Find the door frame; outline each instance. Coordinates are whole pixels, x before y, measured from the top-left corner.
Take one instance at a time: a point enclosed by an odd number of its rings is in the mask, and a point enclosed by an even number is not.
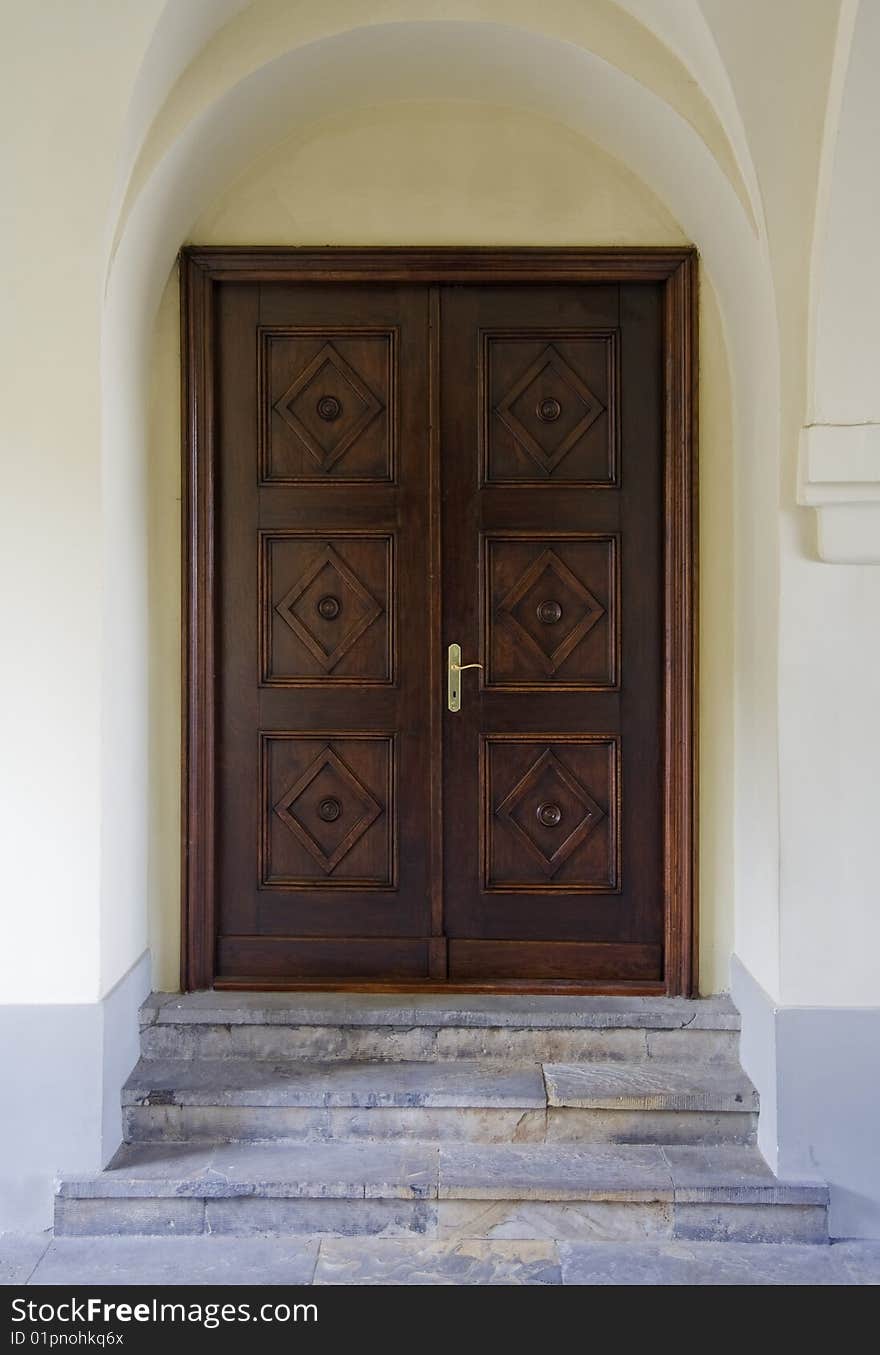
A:
[[[663,703],[664,979],[656,982],[508,982],[472,984],[290,981],[223,982],[224,987],[361,990],[502,991],[691,995],[697,987],[697,382],[698,378],[697,253],[693,247],[622,248],[302,248],[190,246],[181,251],[183,638],[181,985],[184,991],[213,987],[215,976],[214,854],[215,728],[214,695],[216,600],[213,584],[215,446],[213,404],[215,286],[229,282],[452,283],[661,283],[663,287],[664,449],[664,690]],[[437,695],[432,710],[441,699],[440,637],[434,636]],[[437,510],[439,448],[430,480]],[[432,804],[439,789],[439,763],[432,788]]]

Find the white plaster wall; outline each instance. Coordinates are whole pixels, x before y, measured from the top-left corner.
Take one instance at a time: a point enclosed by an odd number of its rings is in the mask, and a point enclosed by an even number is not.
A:
[[[880,57],[880,7],[875,0],[848,1],[841,10],[812,244],[812,293],[805,293],[813,340],[808,348],[801,416],[807,425],[800,470],[802,501],[819,504],[818,523],[807,513],[785,515],[782,534],[780,669],[781,860],[780,865],[781,952],[779,997],[784,1004],[880,1007],[880,884],[874,839],[880,814],[880,709],[877,699],[880,660],[880,334],[877,319],[880,308],[880,181],[876,172],[880,127],[880,101],[876,74]],[[827,559],[875,562],[832,567],[817,562],[817,554]]]
[[[0,1000],[11,1003],[92,1002],[133,963],[138,949],[123,944],[101,964],[103,617],[100,330],[108,203],[114,172],[114,128],[120,124],[160,0],[96,0],[89,6],[47,4],[5,5],[0,14],[0,48],[5,55],[0,101],[3,131],[0,167],[4,186],[0,233],[5,261],[0,341],[3,489],[0,495],[0,577],[3,581],[3,658],[0,679],[0,892],[5,903],[0,954]],[[130,901],[117,897],[112,906],[123,916]],[[143,797],[132,802],[133,814],[143,810]]]
[[[778,995],[783,1003],[801,1005],[880,1006],[880,876],[877,866],[877,826],[880,821],[880,704],[877,700],[880,668],[880,570],[876,565],[829,566],[803,556],[789,539],[782,576],[786,600],[781,637],[780,685],[781,791],[781,969]]]
[[[780,666],[779,634],[787,625],[786,562],[793,556],[805,560],[816,556],[810,521],[794,510],[798,440],[804,402],[809,304],[808,279],[827,90],[834,51],[839,6],[826,0],[754,0],[698,0],[733,90],[755,170],[765,231],[762,242],[773,278],[773,323],[778,339],[779,383],[777,390],[776,460],[763,473],[744,456],[742,471],[751,481],[737,501],[740,513],[769,515],[764,531],[774,533],[774,558],[748,551],[746,522],[737,536],[738,639],[736,664],[744,700],[737,708],[737,860],[739,866],[758,850],[766,870],[775,873],[754,890],[737,881],[736,952],[768,994],[779,996],[781,977],[780,855],[815,837],[815,824],[782,816],[783,789],[778,781],[772,798],[765,788],[772,764],[777,779],[794,751],[783,743],[780,722],[791,707],[787,679]],[[752,607],[773,609],[763,625],[751,627],[747,617]],[[751,396],[736,392],[738,413]],[[790,834],[785,848],[779,839],[783,829]]]
[[[877,63],[880,52],[880,5],[874,0],[865,0],[856,7],[846,58],[838,121],[828,148],[827,201],[820,203],[815,259],[815,336],[811,392],[805,422],[825,424],[880,422],[880,269],[877,265],[877,229],[880,222],[880,174],[876,173],[880,140],[880,99],[877,92]]]

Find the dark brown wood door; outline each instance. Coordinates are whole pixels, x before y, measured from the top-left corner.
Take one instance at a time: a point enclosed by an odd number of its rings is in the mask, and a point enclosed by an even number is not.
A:
[[[446,288],[442,293],[443,640],[461,645],[463,663],[479,661],[484,670],[461,674],[461,710],[445,715],[445,890],[449,977],[464,981],[543,979],[650,980],[662,977],[663,905],[662,875],[663,475],[660,288],[648,286]]]
[[[214,731],[189,779],[205,776],[204,821],[213,832],[203,887],[212,900],[213,978],[221,984],[383,983],[656,985],[664,981],[664,817],[670,806],[664,779],[664,681],[668,606],[664,592],[664,296],[661,282],[541,285],[295,282],[269,277],[217,285],[211,316],[214,354],[205,374],[214,460],[204,500],[213,528],[213,557],[205,557],[214,621],[205,683]],[[461,710],[446,707],[446,650],[453,641],[478,669],[461,675]]]
[[[428,290],[422,287],[241,285],[220,289],[218,324],[217,416],[219,448],[217,588],[219,625],[217,664],[218,713],[216,870],[218,975],[266,978],[422,978],[427,974],[431,913],[431,800],[427,697],[432,648],[428,491]]]

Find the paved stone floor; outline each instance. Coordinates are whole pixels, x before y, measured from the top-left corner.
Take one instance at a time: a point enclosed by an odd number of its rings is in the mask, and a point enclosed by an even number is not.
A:
[[[398,1284],[691,1285],[880,1285],[880,1242],[838,1242],[831,1246],[774,1244],[509,1241],[459,1241],[453,1244],[404,1239],[203,1236],[171,1238],[119,1237],[54,1238],[48,1233],[37,1235],[0,1235],[0,1283],[7,1285],[44,1284],[118,1285],[129,1284],[178,1285]]]

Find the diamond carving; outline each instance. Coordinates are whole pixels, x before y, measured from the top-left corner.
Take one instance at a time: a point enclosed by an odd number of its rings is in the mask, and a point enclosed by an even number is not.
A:
[[[579,780],[548,746],[495,810],[496,816],[528,851],[547,877],[553,876],[606,816],[605,811],[599,806]]]
[[[547,476],[551,475],[580,439],[605,410],[605,406],[551,344],[535,360],[496,407],[495,412],[522,448]]]
[[[330,472],[385,407],[381,401],[331,343],[326,343],[272,407],[294,432],[321,470]]]
[[[529,567],[498,605],[498,612],[550,677],[554,674],[606,612],[605,607],[576,576],[551,548],[546,548]]]
[[[352,571],[331,544],[327,543],[305,572],[274,607],[277,613],[327,672],[331,672],[350,649],[383,612],[383,608],[366,586]]]
[[[382,807],[355,773],[328,743],[298,780],[285,791],[273,808],[275,813],[329,876],[383,812]]]

